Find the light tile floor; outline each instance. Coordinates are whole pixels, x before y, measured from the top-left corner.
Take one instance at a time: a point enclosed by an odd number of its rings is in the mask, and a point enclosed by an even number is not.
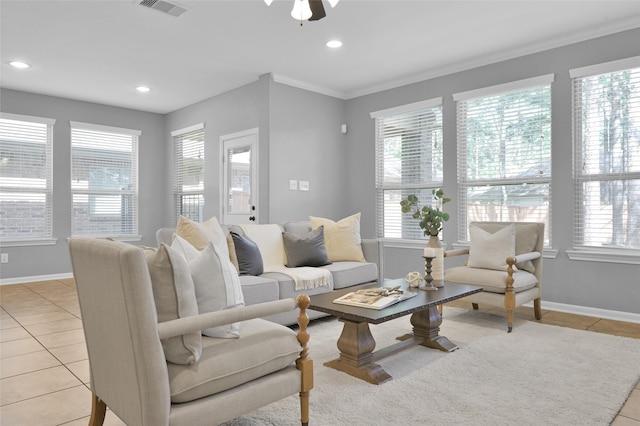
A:
[[[90,413],[89,368],[74,281],[70,279],[0,286],[0,424],[4,426],[87,425]],[[640,339],[640,324],[627,323],[550,311],[543,311],[542,323],[551,324]],[[640,426],[640,384],[638,384],[613,422],[613,426]],[[534,319],[531,308],[518,308],[516,316],[530,320]],[[125,424],[109,411],[104,425],[112,426]],[[501,316],[501,309],[480,307]],[[456,301],[452,305],[468,308],[468,304]]]

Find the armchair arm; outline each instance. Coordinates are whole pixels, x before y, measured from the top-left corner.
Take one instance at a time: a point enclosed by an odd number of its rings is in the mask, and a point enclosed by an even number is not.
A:
[[[444,253],[444,257],[451,257],[463,255],[468,255],[469,253],[469,248],[461,248],[459,249],[445,250]]]
[[[528,252],[530,253],[525,253],[515,256],[511,258],[507,258],[507,263],[509,263],[509,259],[513,259],[513,264],[526,261],[538,259],[541,255],[541,253],[539,252]]]
[[[300,295],[297,299],[286,299],[261,303],[253,305],[191,316],[163,322],[158,324],[158,333],[160,339],[165,339],[208,328],[256,318],[260,318],[269,315],[293,310],[297,307],[300,307],[301,313],[306,315],[306,308],[310,305],[304,303],[305,298],[308,302],[308,296],[304,295]]]

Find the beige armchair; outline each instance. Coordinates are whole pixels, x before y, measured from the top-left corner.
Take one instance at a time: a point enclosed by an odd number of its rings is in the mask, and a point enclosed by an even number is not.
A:
[[[102,425],[107,407],[128,425],[216,425],[294,394],[300,394],[301,424],[306,425],[309,419],[309,392],[313,385],[313,362],[307,358],[308,322],[306,310],[310,303],[306,294],[296,298],[184,317],[159,323],[149,267],[143,249],[120,242],[86,239],[69,239],[69,246],[81,311],[91,374],[92,408],[90,425]],[[201,339],[201,354],[195,362],[188,365],[175,364],[165,359],[165,344],[173,337],[183,338],[190,333]],[[296,309],[300,309],[298,334],[288,328],[259,318],[264,316]],[[224,339],[201,336],[200,330],[241,321],[240,338]]]
[[[464,299],[471,301],[474,309],[478,310],[478,304],[484,304],[495,307],[504,307],[507,316],[508,332],[512,332],[513,314],[515,308],[533,300],[535,319],[541,320],[542,271],[544,236],[544,223],[530,222],[471,222],[470,227],[470,247],[444,251],[445,259],[461,255],[468,255],[465,265],[445,269],[445,281],[450,282],[478,285],[483,286],[483,291]],[[510,238],[509,233],[513,233],[514,243],[510,248],[503,244]],[[514,229],[505,229],[512,224]]]

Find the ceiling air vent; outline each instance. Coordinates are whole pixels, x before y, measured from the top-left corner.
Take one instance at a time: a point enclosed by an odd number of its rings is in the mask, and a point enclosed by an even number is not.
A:
[[[181,16],[187,10],[182,7],[172,3],[162,0],[143,0],[139,1],[139,5],[159,11],[168,14],[172,16],[177,17]]]

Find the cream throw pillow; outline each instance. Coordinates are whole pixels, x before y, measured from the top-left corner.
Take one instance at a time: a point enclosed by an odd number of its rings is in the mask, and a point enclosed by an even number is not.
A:
[[[228,255],[224,253],[212,242],[207,243],[203,250],[199,251],[181,237],[176,234],[171,247],[183,256],[188,265],[195,289],[195,294],[199,313],[213,312],[245,305],[239,277]],[[202,330],[202,334],[209,337],[226,338],[239,338],[240,323],[233,323],[224,326],[214,327]]]
[[[193,245],[196,249],[200,250],[204,249],[208,242],[213,242],[216,247],[222,252],[229,256],[229,250],[227,244],[225,232],[222,229],[216,217],[213,217],[202,223],[195,222],[183,216],[180,216],[177,224],[175,233],[186,240]]]
[[[310,216],[310,220],[312,231],[324,225],[324,241],[328,257],[330,262],[347,261],[366,262],[362,251],[360,229],[360,221],[361,213],[356,213],[337,222],[324,218]]]
[[[506,271],[508,266],[506,262],[506,258],[515,256],[515,226],[511,224],[492,234],[480,228],[479,226],[473,224],[469,226],[470,240],[470,248],[467,266],[473,268],[479,268]]]

